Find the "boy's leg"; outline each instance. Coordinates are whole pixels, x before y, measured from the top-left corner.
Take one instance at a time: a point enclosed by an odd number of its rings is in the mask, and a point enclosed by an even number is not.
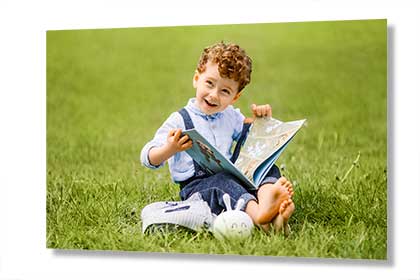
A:
[[[188,198],[194,193],[198,192],[202,195],[203,200],[207,202],[213,213],[217,215],[226,209],[223,199],[223,196],[226,192],[230,196],[232,208],[235,208],[237,201],[242,198],[245,202],[241,210],[244,210],[247,204],[251,201],[256,201],[256,197],[248,192],[233,176],[225,172],[223,172],[211,176],[193,181],[181,189],[180,194],[182,201]]]
[[[236,179],[232,175],[223,172],[204,178],[192,181],[181,190],[180,195],[182,200],[186,199],[196,192],[199,192],[204,200],[208,203],[214,214],[220,214],[225,208],[223,200],[223,194],[228,193],[231,198],[231,203],[234,208],[239,199],[243,198],[245,202],[243,209],[252,219],[256,225],[262,225],[271,222],[273,218],[279,215],[279,209],[282,201],[288,200],[293,193],[290,193],[286,184],[287,180],[283,177],[273,183],[275,184],[267,183],[260,187],[257,194],[258,198],[258,203],[253,195],[247,192]]]
[[[223,196],[226,192],[230,195],[232,208],[236,206],[237,201],[241,198],[245,199],[245,203],[242,210],[246,212],[257,226],[267,227],[265,230],[268,229],[268,225],[264,225],[261,222],[261,216],[264,216],[265,208],[261,208],[254,195],[251,194],[245,189],[241,185],[233,176],[227,173],[219,173],[208,177],[195,180],[190,183],[183,188],[180,193],[181,199],[184,200],[188,198],[194,193],[199,192],[204,200],[207,202],[213,214],[219,215],[225,208]],[[273,217],[278,214],[280,203],[277,203],[277,205],[273,207],[274,211],[272,213]],[[268,186],[264,186],[263,192],[268,194],[272,189],[275,190],[275,188],[271,188],[268,191]],[[263,195],[263,201],[265,198]]]

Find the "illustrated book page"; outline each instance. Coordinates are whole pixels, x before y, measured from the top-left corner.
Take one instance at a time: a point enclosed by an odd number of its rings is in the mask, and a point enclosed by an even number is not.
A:
[[[253,190],[257,189],[259,184],[293,137],[301,127],[306,120],[302,120],[289,122],[282,122],[272,118],[257,118],[251,127],[246,141],[242,148],[238,158],[234,164],[221,153],[194,129],[184,131],[183,133],[188,135],[193,142],[192,148],[186,151],[204,170],[210,174],[214,174],[223,171],[229,172],[245,183],[247,188]]]
[[[238,158],[235,163],[235,165],[246,177],[257,185],[260,183],[287,145],[304,123],[306,120],[302,120],[287,122],[282,122],[273,118],[257,118],[254,122],[251,128],[246,141],[242,148]]]

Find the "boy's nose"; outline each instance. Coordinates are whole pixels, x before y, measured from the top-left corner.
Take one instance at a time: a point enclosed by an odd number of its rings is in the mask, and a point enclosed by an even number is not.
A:
[[[215,88],[209,91],[209,95],[214,98],[218,97],[217,96],[217,94],[218,90]]]

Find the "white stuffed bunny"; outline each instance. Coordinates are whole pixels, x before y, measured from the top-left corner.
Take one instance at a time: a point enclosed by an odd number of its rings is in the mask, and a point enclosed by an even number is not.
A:
[[[223,194],[223,200],[228,211],[223,212],[217,216],[214,221],[212,230],[215,237],[220,240],[224,239],[233,240],[242,240],[248,238],[252,233],[254,225],[252,220],[249,215],[239,209],[244,205],[244,199],[239,199],[236,206],[236,209],[232,210],[229,194]]]

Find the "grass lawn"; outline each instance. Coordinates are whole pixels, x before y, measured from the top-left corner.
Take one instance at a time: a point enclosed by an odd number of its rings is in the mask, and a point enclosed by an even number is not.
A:
[[[386,20],[354,21],[153,28],[90,30],[47,31],[47,244],[49,248],[197,253],[345,258],[387,259],[387,37]],[[276,163],[285,165],[284,175],[294,182],[296,211],[290,221],[292,232],[290,238],[257,232],[243,244],[220,242],[207,232],[193,233],[181,231],[162,235],[142,235],[139,214],[144,206],[155,201],[178,200],[178,186],[171,181],[167,167],[154,172],[139,164],[140,150],[170,113],[184,106],[195,93],[192,84],[193,71],[203,48],[221,40],[239,43],[253,59],[253,79],[236,105],[248,116],[251,103],[272,104],[274,117],[285,121],[306,118],[308,124],[298,134]]]

